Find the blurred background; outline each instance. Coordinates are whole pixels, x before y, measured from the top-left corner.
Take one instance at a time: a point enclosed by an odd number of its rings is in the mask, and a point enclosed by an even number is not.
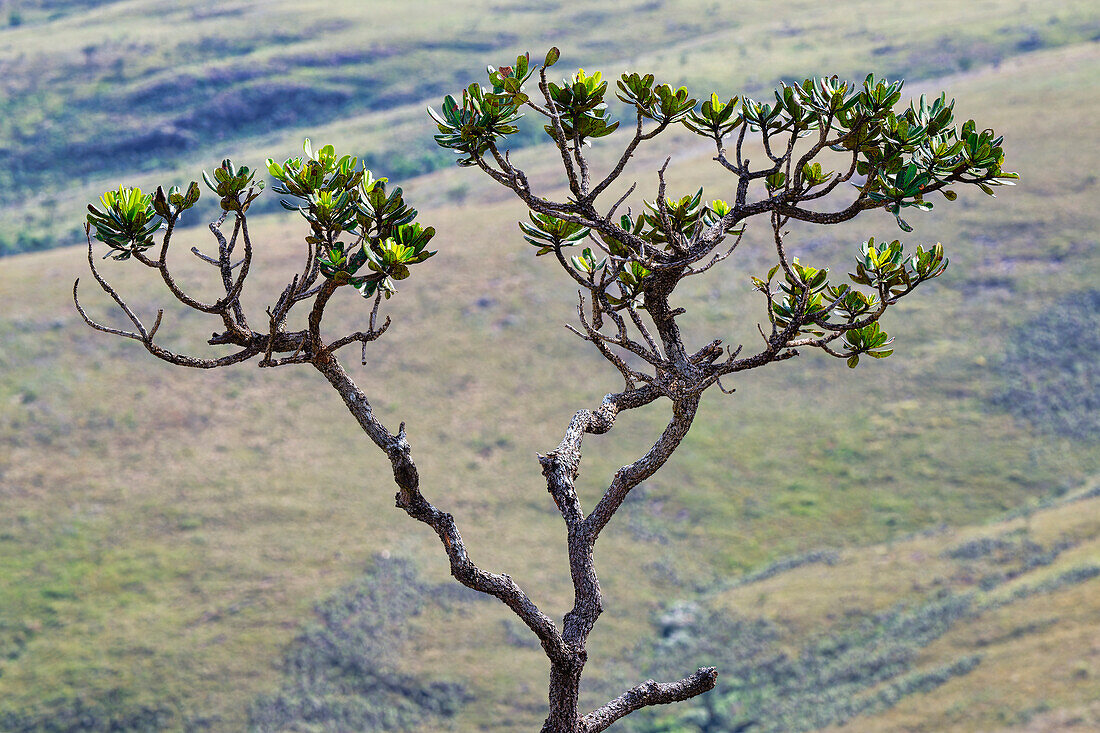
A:
[[[612,81],[628,69],[687,86],[697,98],[743,94],[767,101],[777,84],[816,75],[906,78],[905,94],[956,97],[956,117],[997,129],[1020,183],[992,199],[971,191],[908,219],[917,229],[906,236],[883,211],[829,229],[795,228],[789,246],[803,262],[846,269],[867,236],[944,245],[952,267],[886,316],[896,355],[853,370],[816,352],[737,379],[735,396],[708,394],[694,429],[671,463],[634,493],[602,538],[597,557],[607,608],[592,638],[583,703],[593,707],[646,677],[676,679],[707,663],[720,667],[718,690],[698,700],[624,719],[621,731],[1090,731],[1100,729],[1100,274],[1098,183],[1100,11],[1092,0],[938,2],[641,0],[578,2],[327,0],[213,2],[6,0],[0,3],[0,387],[0,731],[534,731],[545,710],[546,662],[532,636],[497,602],[476,597],[451,581],[437,539],[394,507],[389,464],[359,432],[336,394],[311,370],[235,368],[196,374],[151,359],[139,345],[88,330],[71,305],[71,282],[86,273],[83,207],[110,187],[185,184],[226,157],[252,167],[298,154],[304,137],[355,155],[405,190],[440,250],[384,307],[395,325],[349,368],[388,425],[405,420],[428,498],[454,515],[478,564],[511,575],[556,619],[572,602],[562,525],[533,454],[553,448],[573,413],[620,386],[616,373],[561,325],[575,319],[575,293],[553,263],[535,258],[514,224],[526,211],[497,186],[435,146],[425,109],[527,50],[538,61],[552,44],[563,52],[551,76],[600,70]],[[751,345],[762,313],[749,281],[772,265],[767,224],[752,223],[736,256],[685,285],[683,325],[693,341]],[[639,183],[631,206],[655,197],[657,167],[671,154],[669,194],[731,199],[733,186],[701,139],[675,131],[642,148],[626,177]],[[305,225],[267,193],[253,206],[257,256],[245,304],[260,314],[299,266]],[[178,309],[144,268],[106,261],[103,270],[144,317],[166,308],[158,341],[200,354],[217,322]],[[615,469],[645,450],[666,420],[660,402],[587,442],[579,489],[590,507]],[[214,198],[206,191],[176,246],[181,281],[208,296],[217,284],[185,248],[210,248]],[[514,153],[539,190],[560,193],[564,182],[534,120]],[[364,322],[364,301],[347,295],[330,307],[334,330]],[[118,324],[110,300],[89,288],[82,299],[94,318]],[[605,166],[625,142],[615,135],[595,142],[593,159]]]

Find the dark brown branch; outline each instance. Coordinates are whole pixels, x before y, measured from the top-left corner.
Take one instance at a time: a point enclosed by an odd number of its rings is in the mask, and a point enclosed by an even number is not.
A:
[[[552,137],[561,155],[571,190],[579,201],[583,197],[580,184],[577,178],[575,170],[571,160],[567,144],[567,139],[561,121],[560,113],[549,91],[546,76],[546,70],[543,66],[539,71],[540,79],[538,86],[547,103],[546,109],[549,113],[553,133]]]
[[[585,520],[586,532],[593,542],[625,500],[630,491],[664,465],[686,435],[692,423],[699,404],[699,394],[691,394],[673,404],[673,415],[662,434],[644,455],[635,461],[619,469],[598,503]]]
[[[144,343],[147,350],[154,356],[164,361],[180,366],[201,369],[212,369],[227,366],[245,361],[260,353],[260,348],[248,347],[238,352],[214,359],[205,359],[172,352],[148,341]]]
[[[566,324],[567,329],[582,339],[591,342],[605,359],[609,361],[622,374],[627,389],[634,389],[638,382],[655,382],[654,378],[639,372],[629,367],[623,359],[608,348],[602,335],[586,326],[590,334],[586,335],[570,324]]]
[[[320,334],[320,326],[327,303],[338,287],[334,280],[326,280],[316,298],[308,319],[308,329],[310,336],[311,347],[314,354],[318,354],[323,349]]]
[[[794,204],[781,204],[774,207],[784,216],[798,220],[821,224],[835,224],[850,220],[864,211],[883,207],[882,203],[872,201],[864,197],[861,191],[861,195],[846,208],[833,212],[817,212],[800,208]]]
[[[664,356],[680,374],[686,377],[691,374],[680,332],[675,320],[678,313],[669,307],[667,299],[680,279],[680,273],[674,270],[652,274],[647,279],[647,286],[644,294],[646,310],[653,322],[664,349]]]
[[[614,167],[602,181],[594,187],[586,197],[589,202],[593,201],[613,182],[620,176],[640,143],[655,137],[665,130],[668,126],[668,122],[663,121],[648,133],[643,133],[643,117],[638,111],[635,135],[622,154]],[[611,211],[614,212],[614,206]]]
[[[630,689],[600,708],[585,715],[580,722],[580,733],[598,733],[605,730],[622,717],[645,707],[684,701],[712,690],[716,684],[718,673],[715,667],[703,667],[692,675],[673,683],[658,683],[650,679]]]
[[[588,321],[584,315],[582,297],[578,310],[581,323],[587,332],[587,336],[581,333],[571,326],[567,325],[567,327],[582,338],[591,342],[598,347],[602,344],[610,344],[621,348],[637,356],[659,370],[667,370],[670,365],[656,351],[652,352],[628,337],[625,332],[625,325],[620,316],[612,311],[608,311],[608,315],[615,320],[619,328],[618,336],[609,336],[598,331]],[[643,376],[633,373],[639,377]]]
[[[659,349],[648,329],[638,313],[637,308],[632,301],[627,304],[626,309],[632,321],[654,354],[659,354]]]
[[[651,403],[661,396],[661,392],[651,385],[623,392],[607,394],[598,410],[580,410],[575,414],[558,446],[547,454],[538,457],[548,484],[548,489],[560,509],[568,527],[573,528],[584,519],[573,485],[579,471],[581,444],[585,433],[602,434],[608,432],[613,426],[617,415],[620,411],[637,408]]]
[[[396,436],[392,434],[375,418],[367,397],[348,376],[330,350],[325,350],[316,355],[312,363],[337,391],[366,434],[389,457],[397,487],[396,504],[413,518],[430,526],[440,538],[449,560],[452,576],[471,589],[496,597],[512,610],[536,635],[550,660],[562,660],[570,656],[554,623],[529,598],[509,576],[485,572],[471,561],[452,516],[435,508],[420,492],[418,471],[411,457],[411,447],[406,437],[403,423]]]
[[[780,215],[773,211],[771,216],[771,220],[773,231],[773,236],[780,265],[781,265],[784,272],[792,281],[800,286],[804,284],[791,267],[786,254],[781,228],[786,223],[786,219],[781,218]]]
[[[327,347],[330,351],[335,351],[351,343],[358,342],[365,343],[376,340],[386,331],[391,324],[391,320],[388,316],[381,327],[377,329],[372,328],[365,332],[359,331],[348,335],[330,343]]]
[[[94,262],[92,243],[90,237],[90,229],[86,226],[86,231],[88,242],[88,251],[87,258],[90,269],[94,277],[101,287],[116,303],[134,325],[140,335],[139,340],[143,341],[149,337],[141,322],[125,302],[114,289],[100,274]],[[76,299],[77,289],[77,283],[74,281],[74,300]]]
[[[74,284],[73,296],[75,306],[85,323],[96,330],[140,341],[152,355],[164,361],[189,368],[212,369],[245,361],[261,351],[257,348],[250,346],[232,354],[215,359],[205,359],[179,354],[165,349],[156,344],[152,340],[161,322],[163,311],[159,311],[152,329],[143,334],[126,331],[105,326],[94,321],[86,314],[78,298],[78,279]],[[105,290],[117,298],[117,294],[108,285]],[[119,304],[126,310],[130,309],[118,298]]]
[[[86,324],[96,330],[115,335],[140,341],[144,340],[140,334],[135,333],[102,325],[94,321],[87,315],[79,301],[78,294],[78,290],[79,278],[74,282],[73,293],[73,297],[76,308]]]
[[[573,145],[573,156],[580,170],[580,181],[581,193],[583,197],[587,198],[590,184],[590,175],[588,163],[582,153],[582,145],[580,137],[579,129],[575,128],[572,141]]]
[[[174,297],[187,307],[206,313],[221,315],[227,329],[237,330],[247,328],[243,313],[240,308],[239,299],[251,263],[252,249],[250,240],[245,236],[245,253],[240,264],[241,270],[235,282],[231,281],[232,271],[235,267],[230,261],[232,250],[218,228],[219,223],[224,220],[226,211],[217,222],[210,223],[210,230],[218,240],[220,257],[216,262],[221,272],[226,296],[210,304],[204,303],[190,296],[177,285],[167,264],[167,254],[174,231],[175,219],[170,221],[164,235],[159,255],[156,261],[146,260],[146,264],[155,267],[160,271],[162,279]],[[234,230],[241,226],[239,218]],[[197,253],[205,260],[213,259]]]
[[[700,267],[696,267],[688,268],[685,272],[684,277],[692,276],[701,274],[707,271],[720,262],[731,256],[741,241],[744,233],[744,227],[738,233],[732,245],[726,251],[715,254],[708,263]]]
[[[88,261],[91,272],[105,293],[109,295],[135,326],[136,333],[108,327],[97,323],[88,317],[79,301],[78,294],[78,279],[74,284],[73,294],[75,306],[83,319],[90,327],[108,333],[140,341],[153,356],[170,363],[190,368],[211,369],[242,362],[261,352],[262,348],[248,341],[243,341],[241,333],[234,331],[233,338],[225,342],[244,346],[243,350],[215,359],[195,357],[180,354],[164,348],[154,343],[153,339],[162,321],[163,311],[159,309],[153,328],[148,330],[120,295],[101,275],[95,265],[90,234],[90,227],[85,227],[88,243]],[[162,254],[158,263],[145,258],[145,263],[160,268],[162,273],[166,272],[161,266],[166,245],[162,245]],[[169,237],[171,226],[164,236]],[[168,280],[172,279],[165,274]]]
[[[199,259],[215,267],[220,267],[219,261],[206,255],[199,250],[197,246],[192,246],[190,251]],[[231,268],[235,269],[244,261],[240,259],[238,262],[233,264]]]
[[[635,134],[615,165],[605,178],[592,189],[587,198],[592,201],[615,180],[619,177],[639,144],[643,138],[643,119],[640,110],[637,114]]]
[[[568,533],[567,542],[571,576],[575,594],[574,606],[564,617],[562,636],[568,655],[561,658],[551,658],[549,713],[542,730],[546,733],[572,733],[578,730],[579,719],[578,706],[580,678],[587,656],[585,648],[588,635],[602,612],[602,596],[594,564],[593,549],[595,537],[583,515],[574,484],[579,471],[582,439],[585,433],[601,434],[610,430],[619,411],[643,406],[659,398],[663,393],[652,385],[606,396],[598,411],[582,410],[576,413],[557,448],[539,459],[548,487],[566,522]]]
[[[682,240],[683,238],[681,232],[673,228],[669,215],[668,202],[666,196],[666,187],[665,173],[672,157],[668,157],[658,171],[658,190],[656,203],[661,227],[673,249],[680,253],[684,253],[686,249]]]
[[[856,171],[859,157],[859,151],[857,150],[851,153],[852,159],[848,169],[842,176],[837,176],[822,189],[809,194],[800,195],[799,200],[803,202],[817,199],[826,196],[834,190],[839,185],[850,180]]]
[[[477,165],[492,178],[506,187],[516,190],[516,184],[515,180],[506,175],[502,172],[493,168],[487,163],[483,157],[476,154],[473,158]]]

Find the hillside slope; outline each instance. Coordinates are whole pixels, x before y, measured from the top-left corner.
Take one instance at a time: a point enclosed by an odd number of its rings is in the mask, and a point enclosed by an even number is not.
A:
[[[83,203],[120,180],[185,183],[192,169],[247,151],[259,160],[293,154],[305,134],[339,143],[400,179],[448,166],[450,156],[432,146],[425,108],[491,64],[503,65],[525,50],[540,54],[553,44],[564,49],[563,65],[600,66],[618,75],[626,65],[644,67],[670,82],[717,88],[723,94],[767,94],[777,81],[824,73],[861,77],[868,72],[918,79],[974,69],[1038,50],[1096,39],[1100,24],[1090,0],[1048,0],[1013,5],[1008,21],[1003,1],[961,3],[939,0],[889,6],[863,0],[825,3],[746,1],[730,13],[712,0],[599,0],[584,3],[505,0],[420,0],[413,6],[397,0],[199,1],[166,6],[155,0],[18,0],[0,16],[0,220],[0,255],[77,242]],[[456,183],[449,196],[461,199],[466,188]]]
[[[1010,548],[974,559],[989,564],[973,571],[942,553],[981,536],[1005,539],[1021,523],[973,527],[1039,498],[1073,494],[1100,473],[1100,446],[1093,440],[1050,435],[998,407],[1003,356],[1055,302],[1099,287],[1095,166],[1097,44],[1079,44],[949,80],[962,112],[1004,131],[1012,162],[1025,183],[994,202],[973,200],[920,221],[909,241],[944,241],[954,264],[944,279],[887,325],[898,338],[897,356],[854,372],[811,356],[741,380],[734,399],[710,399],[683,450],[607,533],[598,555],[608,608],[593,639],[591,703],[630,665],[643,666],[655,623],[671,601],[699,602],[781,623],[792,651],[833,632],[838,619],[863,617],[944,587],[959,594],[1015,561]],[[80,713],[136,728],[149,719],[166,729],[242,730],[252,701],[283,686],[282,656],[317,603],[358,578],[378,552],[413,559],[426,583],[444,584],[447,571],[434,539],[394,510],[387,466],[356,433],[339,400],[307,371],[187,373],[148,360],[136,347],[86,330],[69,305],[69,283],[85,269],[80,248],[7,258],[0,269],[0,502],[0,714],[30,726]],[[545,494],[534,453],[554,445],[573,411],[617,386],[600,362],[556,324],[571,320],[573,294],[515,233],[520,209],[472,184],[469,203],[434,206],[422,216],[439,229],[439,254],[388,306],[396,324],[354,373],[387,421],[406,420],[430,498],[453,512],[483,566],[509,572],[556,616],[570,598],[560,522]],[[1074,717],[1096,698],[1096,650],[1085,643],[1100,611],[1095,579],[1078,579],[962,621],[921,648],[914,669],[936,668],[980,652],[978,666],[847,729],[912,730],[931,720],[963,731]],[[409,673],[442,683],[462,681],[478,703],[461,706],[449,724],[457,730],[520,730],[534,725],[545,685],[541,653],[523,645],[506,614],[491,603],[464,601],[425,608],[413,618],[401,661]],[[687,304],[694,337],[749,339],[757,317],[747,280],[770,263],[751,231],[741,261],[698,283]],[[981,592],[978,604],[1097,562],[1094,497],[1033,514],[1023,536],[1048,549],[1068,536],[1075,543],[1047,563]],[[591,442],[582,478],[589,504],[605,477],[660,430],[663,410],[655,408]],[[255,226],[261,249],[251,301],[256,307],[297,264],[299,225],[274,216]],[[883,215],[834,232],[807,235],[798,254],[842,266],[867,234],[894,236],[893,218]],[[839,563],[800,569],[728,591],[729,580],[787,555],[837,547]],[[685,144],[671,173],[674,186],[726,190],[707,153]],[[146,314],[166,301],[144,273],[108,261],[110,275]],[[168,342],[200,350],[210,324],[170,308],[160,335]],[[428,200],[470,172],[450,170],[409,183],[411,201]],[[638,179],[651,190],[658,150],[637,161]],[[336,305],[347,326],[362,318],[361,306],[350,297]],[[541,180],[548,180],[546,151],[524,151]],[[115,320],[106,301],[88,294],[94,316]],[[204,274],[181,254],[180,272],[189,284]],[[898,539],[945,524],[944,534]]]

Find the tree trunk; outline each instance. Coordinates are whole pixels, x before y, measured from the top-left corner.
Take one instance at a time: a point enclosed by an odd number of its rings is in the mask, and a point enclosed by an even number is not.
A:
[[[541,733],[578,733],[580,720],[579,711],[579,687],[584,664],[585,653],[581,652],[577,657],[565,663],[552,662],[550,673],[549,700],[549,714],[542,727]]]

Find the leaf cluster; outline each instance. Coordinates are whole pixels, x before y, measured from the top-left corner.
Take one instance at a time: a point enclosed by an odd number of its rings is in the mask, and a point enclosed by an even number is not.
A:
[[[200,199],[200,190],[197,182],[192,181],[185,192],[174,186],[166,193],[159,185],[154,194],[144,194],[140,188],[123,186],[103,193],[100,198],[102,209],[96,208],[92,203],[88,205],[87,224],[94,229],[96,239],[105,243],[114,251],[105,256],[117,260],[126,260],[136,253],[141,253],[155,244],[153,236],[157,231],[175,223],[183,211],[191,208]]]
[[[926,250],[918,244],[915,252],[908,258],[903,257],[903,246],[897,239],[888,244],[876,243],[873,236],[861,245],[860,255],[856,259],[856,271],[850,275],[850,279],[857,284],[870,285],[885,293],[897,297],[910,292],[917,284],[941,275],[950,261],[944,256],[942,244],[938,243]]]
[[[735,114],[740,98],[735,96],[725,102],[721,101],[717,94],[712,93],[710,99],[703,102],[699,111],[692,110],[683,120],[684,126],[691,131],[702,136],[721,139],[735,130],[744,123],[744,118],[740,114]]]
[[[590,75],[580,68],[569,80],[565,80],[559,85],[550,81],[547,86],[553,108],[559,116],[562,133],[567,141],[575,140],[582,144],[591,139],[605,137],[615,131],[619,125],[619,121],[612,121],[605,100],[608,85],[599,71]],[[559,136],[553,125],[545,125],[544,129],[550,137],[555,139]]]
[[[303,144],[304,156],[289,159],[280,164],[268,158],[268,170],[275,180],[273,191],[290,198],[280,200],[285,209],[298,211],[311,226],[311,234],[305,240],[318,248],[318,261],[322,275],[339,285],[350,284],[366,298],[380,291],[388,297],[397,291],[393,281],[409,278],[409,266],[422,262],[436,253],[425,248],[435,233],[434,228],[413,223],[418,213],[404,202],[402,189],[398,187],[387,194],[385,178],[375,179],[370,170],[360,166],[358,158],[348,155],[339,156],[331,144],[314,151],[308,137]],[[350,235],[352,242],[341,241],[342,235]]]
[[[396,291],[395,282],[410,277],[410,268],[437,253],[426,248],[436,230],[414,222],[418,212],[406,204],[400,186],[387,193],[386,178],[376,179],[354,156],[338,155],[331,144],[314,150],[308,137],[303,144],[304,155],[277,162],[267,159],[267,169],[274,180],[273,191],[285,197],[279,201],[286,209],[299,212],[310,225],[310,234],[304,239],[311,248],[311,260],[319,272],[337,285],[351,284],[366,298],[381,292],[388,298]],[[112,248],[108,255],[122,261],[151,247],[156,230],[173,226],[178,217],[197,202],[201,193],[197,182],[192,182],[185,192],[174,186],[166,192],[160,186],[152,196],[136,188],[121,187],[101,195],[101,209],[89,204],[87,220],[96,237]],[[228,158],[210,173],[203,171],[203,179],[219,198],[222,210],[242,217],[263,189],[263,181],[255,181],[255,171],[245,166],[237,168]]]
[[[624,349],[661,370],[667,369],[649,332],[632,308],[643,293],[647,305],[666,300],[679,280],[704,272],[733,253],[749,218],[767,213],[772,219],[780,263],[754,285],[766,294],[771,332],[760,355],[738,360],[734,352],[719,366],[717,341],[689,358],[713,371],[711,378],[794,356],[798,347],[814,347],[857,364],[860,356],[889,357],[889,337],[877,322],[886,310],[922,282],[940,276],[948,264],[940,244],[903,254],[901,243],[877,244],[873,238],[863,244],[849,282],[830,284],[828,272],[788,258],[781,229],[791,220],[828,224],[845,222],[872,208],[893,213],[901,230],[913,231],[902,217],[903,209],[930,210],[932,192],[956,200],[955,186],[969,184],[992,196],[995,186],[1011,185],[1018,175],[1004,170],[1003,138],[969,120],[960,124],[954,118],[954,102],[942,95],[901,104],[903,83],[868,75],[859,83],[828,75],[780,85],[768,99],[693,95],[687,88],[658,83],[652,73],[627,72],[617,80],[617,99],[635,109],[638,124],[615,164],[605,176],[597,178],[580,145],[615,131],[606,103],[608,84],[599,72],[580,70],[560,82],[547,81],[546,70],[558,60],[558,50],[552,48],[538,74],[541,101],[530,100],[522,85],[534,73],[525,54],[513,67],[489,68],[492,93],[475,84],[463,93],[462,104],[447,96],[442,114],[431,113],[440,129],[439,143],[465,154],[459,164],[479,166],[497,182],[516,193],[531,212],[519,226],[538,256],[553,253],[568,275],[590,293],[592,314],[581,337],[602,344],[600,351],[620,369],[628,384],[647,379],[607,353],[609,347]],[[666,196],[665,166],[658,171],[658,196],[621,216],[615,213],[635,189],[633,185],[608,209],[597,208],[596,201],[622,175],[638,147],[675,123],[715,142],[717,162],[738,178],[734,199],[703,202],[703,190],[679,198]],[[498,141],[513,133],[521,104],[548,119],[543,128],[555,142],[568,178],[570,196],[560,202],[538,195]],[[676,338],[669,320],[682,312],[663,303],[653,324],[664,338]],[[764,149],[764,167],[751,166],[743,147],[750,131]],[[829,206],[845,182],[855,189],[855,196],[841,209]],[[843,162],[834,170],[823,167],[817,156],[832,155]],[[607,313],[619,332],[608,337],[599,332]],[[648,346],[630,340],[625,332],[632,324]],[[629,325],[615,311],[630,308]],[[563,250],[578,245],[581,254],[566,255]],[[719,250],[730,234],[738,239]],[[780,266],[784,276],[772,286]],[[736,137],[727,151],[726,137]]]
[[[464,90],[459,101],[449,94],[445,98],[438,113],[429,106],[428,111],[440,132],[433,138],[441,147],[453,150],[461,155],[457,162],[461,166],[475,165],[477,158],[484,154],[495,140],[518,131],[517,121],[522,117],[518,108],[530,99],[523,91],[523,85],[532,73],[528,55],[518,56],[514,66],[486,67],[492,87],[491,91],[484,90],[476,81]]]
[[[224,159],[220,166],[212,171],[212,175],[204,171],[202,175],[205,183],[220,199],[220,205],[223,210],[244,213],[263,190],[265,184],[263,180],[253,181],[256,172],[243,165],[238,170],[229,159]]]
[[[825,316],[827,312],[824,294],[828,288],[828,268],[821,269],[802,265],[798,258],[794,258],[789,270],[785,272],[783,280],[779,284],[779,289],[771,303],[771,322],[780,328],[786,328],[794,321],[808,321]],[[754,285],[758,288],[768,290],[767,285],[757,278],[753,278]],[[780,267],[776,264],[768,274],[768,285]]]
[[[881,349],[893,341],[885,331],[881,330],[880,324],[876,321],[864,327],[849,330],[844,333],[844,341],[849,350],[850,354],[847,358],[846,363],[851,368],[855,368],[859,362],[859,355],[864,353],[877,359],[886,358],[893,353],[894,349]]]
[[[437,144],[460,154],[457,163],[461,166],[473,166],[497,141],[519,131],[520,107],[527,104],[551,119],[544,127],[546,134],[562,143],[576,142],[581,144],[610,135],[621,124],[611,118],[606,101],[608,85],[599,71],[589,75],[582,69],[560,82],[547,82],[544,89],[547,100],[545,109],[532,104],[524,86],[536,68],[530,64],[530,53],[517,57],[514,65],[486,68],[491,89],[474,83],[465,88],[458,99],[451,95],[446,96],[438,112],[429,106],[428,112],[440,132],[435,137]],[[669,123],[680,119],[694,107],[695,100],[689,98],[686,89],[673,90],[667,85],[653,86],[653,76],[630,78],[625,75],[619,83],[621,99],[632,98],[647,118]],[[551,67],[559,58],[559,51],[553,47],[545,58],[543,69]]]
[[[776,328],[785,329],[794,321],[804,324],[798,334],[825,337],[827,329],[842,334],[846,353],[836,355],[845,357],[849,366],[854,368],[864,353],[876,358],[885,358],[893,353],[893,349],[882,349],[892,341],[877,321],[885,308],[913,290],[917,285],[941,275],[949,264],[940,242],[926,249],[920,245],[906,258],[901,242],[877,243],[873,237],[862,244],[855,268],[848,276],[852,282],[873,288],[873,293],[863,292],[847,284],[833,285],[828,281],[828,270],[803,265],[795,257],[773,294],[772,281],[782,265],[777,264],[768,272],[766,280],[752,277],[754,288],[769,295],[769,319]]]
[[[1002,138],[989,129],[978,131],[973,119],[959,127],[954,124],[953,102],[942,95],[930,102],[923,96],[903,110],[894,109],[901,98],[902,81],[878,80],[869,74],[861,85],[839,80],[837,76],[808,79],[797,85],[782,84],[774,93],[774,102],[767,103],[748,98],[734,98],[722,103],[715,94],[697,111],[691,111],[682,122],[691,132],[720,141],[743,124],[768,139],[785,132],[802,137],[816,130],[824,132],[832,149],[856,155],[856,172],[868,179],[863,185],[866,196],[895,215],[902,230],[912,231],[900,215],[902,209],[912,207],[925,212],[933,207],[924,195],[940,188],[947,199],[954,200],[956,193],[943,187],[952,182],[973,183],[992,197],[994,186],[1010,185],[1019,175],[1003,170]],[[765,180],[772,193],[789,185],[801,193],[827,183],[834,177],[807,161],[792,182],[778,164]]]
[[[435,233],[433,227],[423,228],[417,222],[395,226],[392,237],[370,239],[349,248],[341,242],[323,250],[319,256],[320,273],[338,285],[348,284],[354,286],[366,299],[381,291],[387,299],[397,291],[393,281],[407,279],[410,275],[409,266],[422,262],[437,253],[426,249],[427,244]],[[368,270],[363,271],[364,264]]]
[[[308,137],[303,146],[305,156],[288,159],[281,164],[271,159],[267,160],[268,173],[275,179],[273,190],[278,194],[290,197],[279,201],[284,208],[301,213],[310,225],[313,232],[311,243],[318,244],[325,242],[326,236],[332,237],[355,229],[357,221],[356,203],[374,188],[376,183],[368,169],[357,170],[358,159],[349,155],[338,156],[333,145],[325,145],[315,152]]]
[[[197,182],[191,181],[185,194],[176,186],[171,187],[166,195],[162,187],[158,186],[153,198],[153,206],[156,213],[171,222],[175,221],[183,211],[192,207],[200,199],[200,190]]]
[[[645,278],[652,274],[652,264],[642,252],[626,244],[622,240],[603,233],[595,233],[589,227],[548,214],[529,212],[529,222],[518,222],[525,240],[537,248],[536,257],[576,245],[591,237],[605,256],[598,258],[590,248],[585,248],[580,256],[571,256],[569,262],[578,276],[605,291],[610,284],[617,282],[620,288],[619,296],[607,296],[612,306],[621,306],[633,301],[643,292]],[[712,226],[731,210],[726,201],[718,200],[703,202],[701,188],[693,195],[686,195],[678,199],[665,198],[664,215],[674,236],[689,237],[700,226]],[[643,201],[644,210],[640,215],[624,214],[619,219],[619,227],[634,239],[667,251],[674,247],[662,218],[661,207],[655,202]]]
[[[664,204],[664,213],[673,236],[678,235],[686,239],[691,237],[699,226],[712,226],[731,210],[726,201],[718,200],[702,203],[703,188],[699,188],[695,195],[686,195],[678,199],[666,198]],[[643,201],[643,212],[640,218],[643,224],[635,234],[649,243],[668,249],[673,245],[662,219],[661,208],[657,202]]]
[[[519,226],[527,242],[538,248],[535,256],[539,256],[552,252],[557,248],[571,246],[584,240],[589,234],[591,230],[583,225],[561,219],[548,214],[529,212],[530,223],[524,222],[519,222]]]
[[[134,252],[142,252],[154,244],[153,235],[163,225],[154,206],[152,195],[143,193],[140,188],[120,186],[117,190],[106,191],[100,198],[102,210],[89,203],[87,221],[95,231],[95,237],[109,246],[114,252],[107,255],[116,260],[127,260]]]
[[[641,118],[653,120],[663,126],[684,120],[692,114],[698,100],[691,97],[686,87],[673,88],[667,84],[654,85],[655,79],[652,74],[639,75],[638,73],[622,74],[617,84],[619,90],[617,97],[620,101],[634,106]]]

